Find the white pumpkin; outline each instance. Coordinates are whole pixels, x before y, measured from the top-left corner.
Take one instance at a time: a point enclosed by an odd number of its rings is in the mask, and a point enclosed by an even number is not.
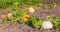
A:
[[[43,21],[42,26],[44,29],[51,29],[53,26],[51,22],[49,21]]]
[[[29,13],[34,13],[35,11],[36,10],[32,7],[29,7],[28,9]]]

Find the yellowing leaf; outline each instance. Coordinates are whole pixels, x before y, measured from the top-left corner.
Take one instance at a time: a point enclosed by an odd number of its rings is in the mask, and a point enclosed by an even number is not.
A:
[[[19,2],[14,2],[13,4],[14,6],[18,6],[19,4]]]
[[[6,16],[7,15],[1,15],[1,17],[3,20]]]
[[[30,15],[24,15],[22,18],[24,22],[28,21],[29,19],[28,20],[29,16]]]

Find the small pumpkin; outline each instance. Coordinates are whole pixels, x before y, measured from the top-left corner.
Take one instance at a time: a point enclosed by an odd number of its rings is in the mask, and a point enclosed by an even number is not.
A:
[[[51,29],[53,26],[51,22],[49,21],[43,21],[42,26],[44,29]]]
[[[36,10],[32,7],[29,7],[28,9],[29,13],[34,13],[35,11]]]

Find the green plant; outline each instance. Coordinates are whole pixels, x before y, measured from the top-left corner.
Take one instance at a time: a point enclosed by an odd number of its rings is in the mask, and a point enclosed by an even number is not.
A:
[[[32,20],[32,25],[36,28],[41,28],[41,26],[43,21],[42,20],[35,17],[33,17]]]
[[[23,16],[27,14],[27,11],[25,11],[22,9],[18,11],[14,11],[13,10],[12,15],[10,18],[11,21],[16,22],[21,19],[22,19]]]
[[[47,9],[50,9],[56,7],[56,3],[54,2],[49,4],[44,4],[43,7]]]
[[[56,16],[58,17],[55,17],[55,20],[53,17],[53,23],[54,27],[56,30],[60,30],[60,16]]]
[[[16,2],[19,2],[20,6],[23,6],[28,5],[26,6],[34,5],[38,5],[43,3],[43,0],[0,0],[0,8],[4,7],[2,8],[7,7],[12,5]]]
[[[6,17],[2,20],[1,24],[5,24],[7,21],[7,17]]]
[[[14,0],[0,0],[0,8],[4,8],[9,6],[13,4]]]
[[[53,24],[53,28],[56,30],[60,30],[60,16],[53,17],[49,16],[47,19],[47,20],[52,22]]]

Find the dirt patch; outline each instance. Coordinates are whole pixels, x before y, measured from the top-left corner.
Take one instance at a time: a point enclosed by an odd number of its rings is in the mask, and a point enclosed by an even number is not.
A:
[[[42,9],[41,7],[37,7],[40,8],[33,14],[30,15],[35,16],[39,18],[43,19],[47,16],[60,16],[60,5],[58,5],[54,8],[50,9]]]

